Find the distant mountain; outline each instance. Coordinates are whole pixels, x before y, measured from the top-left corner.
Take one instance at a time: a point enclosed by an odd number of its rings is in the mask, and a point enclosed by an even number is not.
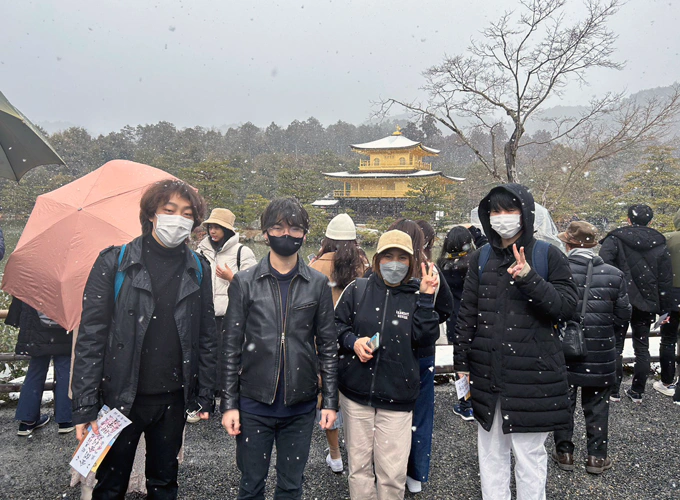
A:
[[[545,120],[559,119],[568,118],[576,118],[587,112],[589,108],[586,106],[554,106],[543,110],[538,113],[533,120],[529,120],[526,127],[527,133],[533,133],[541,129],[549,129],[551,124],[542,122]],[[644,102],[650,99],[657,98],[663,99],[668,97],[673,93],[673,89],[670,85],[666,87],[659,87],[651,89],[645,89],[630,95],[627,99],[633,101],[639,101]],[[680,122],[676,127],[675,133],[680,133]]]

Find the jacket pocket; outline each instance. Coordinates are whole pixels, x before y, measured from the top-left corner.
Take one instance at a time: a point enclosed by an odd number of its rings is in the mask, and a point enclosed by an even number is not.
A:
[[[378,397],[385,399],[393,400],[396,402],[409,402],[413,401],[417,398],[419,390],[419,369],[416,364],[415,368],[411,368],[409,374],[402,363],[386,359],[381,359],[375,383],[375,390]]]
[[[338,367],[339,380],[341,384],[356,393],[369,396],[373,370],[370,367],[374,367],[375,361],[371,360],[366,363],[362,363],[353,352],[339,356]]]
[[[319,303],[316,301],[312,301],[314,302],[310,302],[299,305],[293,307],[293,310],[300,310],[310,308],[315,306]]]

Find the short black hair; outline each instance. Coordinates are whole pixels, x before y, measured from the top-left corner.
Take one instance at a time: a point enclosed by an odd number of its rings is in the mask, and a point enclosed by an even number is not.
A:
[[[290,226],[297,226],[303,228],[307,233],[309,230],[309,216],[307,212],[297,199],[293,198],[276,198],[270,202],[261,215],[261,229],[263,233],[273,226],[282,222],[286,222]]]
[[[153,228],[153,224],[150,219],[154,217],[158,208],[166,204],[174,194],[176,194],[189,201],[192,207],[194,222],[192,230],[199,226],[202,222],[207,208],[205,201],[192,186],[178,179],[169,178],[154,183],[149,186],[144,193],[140,201],[140,221],[142,228],[142,234],[146,236],[152,233]]]
[[[506,189],[493,189],[489,196],[489,208],[490,212],[495,212],[520,209],[518,210],[522,210],[521,202],[518,197],[514,195]]]
[[[628,210],[628,217],[631,223],[636,225],[647,226],[653,217],[653,212],[652,208],[647,205],[643,204],[637,204],[629,207]]]

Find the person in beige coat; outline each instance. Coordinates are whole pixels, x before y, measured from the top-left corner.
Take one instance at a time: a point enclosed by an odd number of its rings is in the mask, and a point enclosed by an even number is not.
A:
[[[218,333],[218,381],[221,376],[221,365],[222,339],[223,333],[222,324],[228,305],[228,288],[236,272],[250,268],[258,263],[252,250],[239,242],[239,235],[234,229],[235,216],[230,210],[222,208],[216,208],[211,211],[210,216],[203,224],[209,234],[198,244],[197,252],[204,256],[209,262],[211,266],[216,325]],[[193,424],[199,421],[198,417],[189,416],[186,421]]]
[[[362,276],[368,268],[368,260],[364,252],[358,245],[355,224],[349,215],[343,213],[334,217],[328,225],[320,250],[310,267],[326,275],[332,288],[332,294],[334,306],[336,305],[345,287],[357,278]],[[333,472],[342,472],[344,468],[339,446],[339,430],[342,426],[342,414],[339,410],[335,424],[332,429],[325,430],[329,448],[329,453],[326,458],[326,462]],[[320,418],[320,411],[316,419]]]

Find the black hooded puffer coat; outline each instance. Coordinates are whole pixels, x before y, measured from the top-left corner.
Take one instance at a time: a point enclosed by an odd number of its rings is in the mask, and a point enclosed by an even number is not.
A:
[[[562,348],[555,326],[560,319],[569,318],[574,314],[578,296],[566,256],[557,248],[550,246],[548,254],[548,281],[544,280],[533,268],[523,279],[513,280],[507,269],[515,260],[512,248],[501,248],[501,237],[491,229],[489,195],[480,203],[479,212],[480,219],[493,251],[480,276],[478,270],[479,250],[471,257],[470,270],[467,274],[456,329],[454,367],[457,372],[470,372],[470,377],[474,415],[487,432],[492,427],[496,403],[499,399],[503,416],[503,432],[543,432],[566,429],[570,426],[567,374]],[[532,250],[536,241],[534,237],[534,199],[525,187],[518,184],[507,184],[491,190],[505,189],[521,200],[523,232],[517,242],[517,248],[524,247],[527,261],[531,267]]]
[[[570,384],[579,386],[598,387],[614,386],[616,380],[616,366],[615,325],[623,325],[630,320],[632,308],[629,303],[624,275],[621,271],[607,264],[596,255],[593,259],[593,271],[584,321],[584,332],[588,354],[583,360],[567,362],[568,378]],[[569,261],[573,277],[579,288],[579,300],[573,320],[578,321],[582,310],[589,259],[582,255],[570,254]]]
[[[661,313],[670,311],[672,306],[672,285],[673,273],[670,255],[667,250],[665,237],[659,232],[646,226],[632,225],[613,230],[602,240],[599,255],[605,262],[624,272],[626,279],[630,303],[638,310],[655,313]]]

